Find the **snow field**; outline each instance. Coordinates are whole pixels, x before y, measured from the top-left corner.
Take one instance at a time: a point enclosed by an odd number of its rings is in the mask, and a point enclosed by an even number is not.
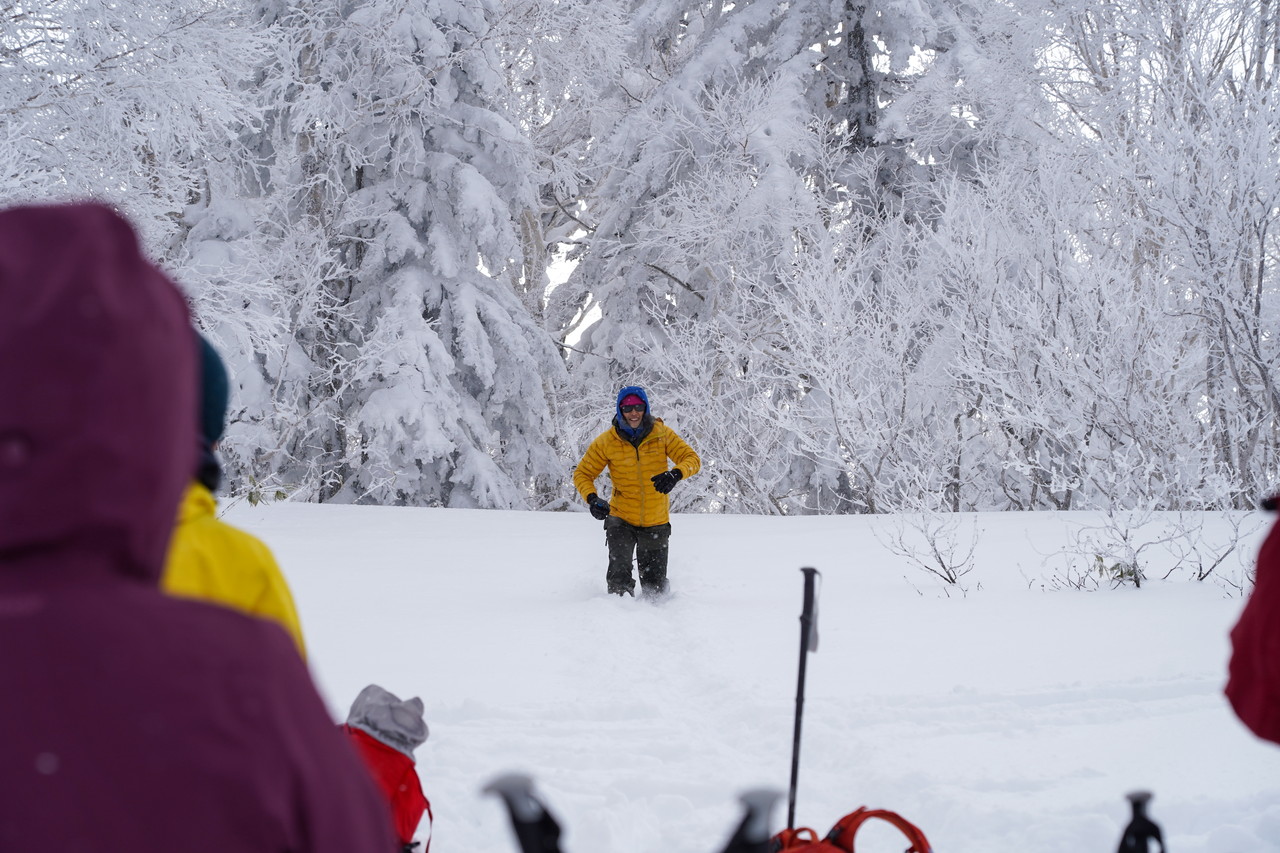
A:
[[[226,518],[261,535],[276,552],[296,595],[316,679],[337,720],[367,682],[424,699],[432,737],[419,752],[419,768],[436,814],[433,853],[516,850],[501,805],[479,789],[503,771],[527,772],[563,827],[566,853],[715,853],[739,817],[738,793],[757,786],[780,791],[774,827],[785,825],[798,659],[803,565],[819,568],[819,648],[808,659],[796,823],[822,830],[858,805],[891,808],[912,820],[946,853],[1037,850],[1046,853],[1114,850],[1128,816],[1127,791],[1152,789],[1151,813],[1177,853],[1242,853],[1280,849],[1280,749],[1254,739],[1235,719],[1222,696],[1230,628],[1243,602],[1222,583],[1154,579],[1139,589],[1057,590],[1044,581],[1059,571],[1051,556],[1077,518],[1039,513],[969,517],[982,531],[964,593],[941,584],[889,550],[886,518],[681,516],[673,521],[670,600],[656,604],[604,595],[604,533],[585,513],[540,513],[277,504],[254,508],[240,504]],[[871,825],[859,837],[859,852],[901,850],[895,830]],[[1264,531],[1259,526],[1224,573],[1244,571]]]

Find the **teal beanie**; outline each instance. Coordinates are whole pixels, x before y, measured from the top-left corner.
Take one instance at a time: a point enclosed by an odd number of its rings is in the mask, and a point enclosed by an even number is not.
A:
[[[197,335],[200,343],[201,355],[201,404],[199,419],[203,442],[206,447],[210,447],[221,438],[224,430],[229,402],[229,378],[224,364],[220,356],[204,336]]]

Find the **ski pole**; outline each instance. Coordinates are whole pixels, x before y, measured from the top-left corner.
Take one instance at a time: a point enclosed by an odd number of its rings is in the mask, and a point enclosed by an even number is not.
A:
[[[780,792],[770,789],[753,789],[743,793],[740,798],[744,808],[743,816],[740,823],[720,853],[771,853],[772,847],[769,821],[773,807],[780,798]]]
[[[790,784],[788,807],[787,830],[794,829],[796,792],[797,785],[807,657],[808,651],[816,651],[817,644],[815,588],[815,576],[819,575],[818,571],[811,567],[805,567],[800,569],[804,575],[804,593],[802,613],[800,617],[801,633],[798,683],[796,699]]]
[[[1150,853],[1150,842],[1154,841],[1158,847],[1158,853],[1164,853],[1165,848],[1160,827],[1146,814],[1146,807],[1152,797],[1152,793],[1145,791],[1136,791],[1126,795],[1131,804],[1132,818],[1125,830],[1118,849],[1118,853]]]
[[[507,808],[513,829],[522,853],[561,853],[559,842],[561,831],[559,824],[533,792],[532,778],[522,774],[510,773],[497,777],[482,789],[486,793],[496,794],[502,799]]]

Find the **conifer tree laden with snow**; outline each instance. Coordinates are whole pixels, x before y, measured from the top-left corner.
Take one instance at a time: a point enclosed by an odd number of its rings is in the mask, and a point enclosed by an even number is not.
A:
[[[533,161],[528,142],[506,112],[508,102],[493,25],[503,10],[498,2],[446,3],[429,9],[390,0],[372,0],[337,8],[288,7],[276,19],[291,77],[278,88],[282,143],[293,147],[277,153],[277,191],[292,194],[298,224],[324,234],[334,261],[321,304],[325,314],[297,332],[312,364],[312,381],[333,424],[326,447],[333,479],[320,498],[382,503],[493,507],[536,506],[556,489],[560,467],[554,451],[548,387],[563,370],[557,352],[517,294],[523,248],[513,218],[533,204]]]

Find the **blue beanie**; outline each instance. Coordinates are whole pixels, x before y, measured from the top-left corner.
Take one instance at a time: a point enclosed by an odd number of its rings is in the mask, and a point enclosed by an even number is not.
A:
[[[201,388],[199,420],[204,447],[210,447],[221,438],[224,430],[229,402],[229,379],[224,363],[216,351],[204,336],[198,334],[201,352]]]

